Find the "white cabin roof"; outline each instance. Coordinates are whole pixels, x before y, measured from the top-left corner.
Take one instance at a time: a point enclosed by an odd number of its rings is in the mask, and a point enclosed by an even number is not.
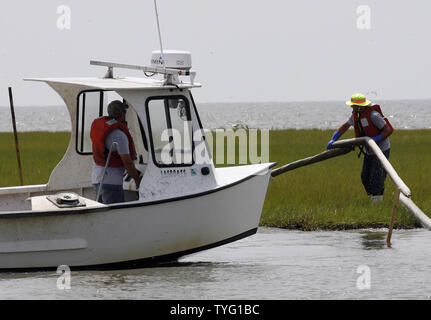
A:
[[[80,78],[28,78],[23,80],[28,81],[34,81],[51,83],[55,83],[85,86],[91,88],[105,90],[121,90],[152,89],[170,89],[179,87],[180,88],[192,88],[201,87],[201,84],[197,83],[180,83],[176,85],[164,85],[164,80],[132,77],[116,78],[107,78],[85,77]]]

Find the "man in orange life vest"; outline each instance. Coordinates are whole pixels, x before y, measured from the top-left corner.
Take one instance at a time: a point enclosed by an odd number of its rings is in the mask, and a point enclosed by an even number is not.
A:
[[[125,120],[127,105],[121,101],[115,100],[108,105],[108,116],[102,117],[94,120],[91,127],[90,136],[92,141],[93,157],[94,162],[92,176],[92,182],[95,189],[96,195],[100,186],[109,151],[112,145],[113,151],[106,171],[101,194],[102,202],[106,204],[113,203],[124,202],[123,177],[125,168],[134,180],[138,190],[141,180],[133,162],[136,158],[136,153],[133,139],[126,125]],[[113,145],[114,141],[118,145]]]
[[[330,149],[333,143],[353,125],[356,137],[367,136],[371,137],[379,146],[386,158],[389,158],[390,150],[390,143],[388,137],[392,134],[393,129],[390,123],[383,115],[379,105],[372,105],[371,101],[367,100],[365,96],[361,94],[354,94],[346,104],[352,106],[352,114],[347,122],[342,125],[333,135],[326,148]],[[384,187],[384,183],[386,176],[386,172],[377,157],[372,150],[366,147],[361,175],[361,179],[365,189],[370,198],[374,202],[379,202],[383,200]]]

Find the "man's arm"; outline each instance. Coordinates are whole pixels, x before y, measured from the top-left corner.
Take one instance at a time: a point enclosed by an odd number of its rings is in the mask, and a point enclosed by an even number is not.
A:
[[[129,174],[134,180],[136,184],[137,189],[139,189],[139,187],[141,179],[139,176],[134,164],[133,160],[131,158],[130,154],[120,154],[120,157],[123,163],[125,168]]]
[[[349,122],[345,122],[337,131],[341,134],[340,135],[344,134],[350,127],[350,126]]]
[[[393,132],[387,124],[383,127],[383,128],[380,134],[382,136],[382,140],[383,140],[390,136],[392,133]]]
[[[331,148],[333,143],[339,139],[342,134],[343,134],[349,129],[350,125],[348,121],[347,121],[336,131],[334,133],[330,141],[329,141],[327,145],[327,149],[329,149]]]
[[[392,133],[392,131],[387,124],[382,128],[382,129],[379,135],[371,138],[376,142],[382,141],[383,140],[390,136]]]
[[[125,133],[118,129],[110,133],[115,136],[112,137],[113,141],[117,142],[117,145],[114,150],[118,153],[122,161],[124,166],[128,173],[134,180],[137,188],[139,188],[140,182],[140,178],[136,169],[133,161],[129,153],[129,145],[127,137]]]
[[[378,142],[383,140],[390,136],[392,133],[392,131],[389,126],[384,119],[384,117],[376,111],[372,111],[370,116],[373,123],[377,128],[382,128],[377,136],[373,137],[372,137],[375,142]]]

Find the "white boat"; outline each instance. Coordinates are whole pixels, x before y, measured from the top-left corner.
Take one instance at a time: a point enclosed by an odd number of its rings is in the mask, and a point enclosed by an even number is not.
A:
[[[71,139],[65,155],[52,172],[47,184],[0,188],[0,269],[20,269],[55,268],[63,264],[75,269],[134,267],[175,260],[182,256],[225,244],[254,234],[257,230],[272,168],[277,163],[269,163],[221,168],[215,168],[190,89],[201,87],[194,80],[195,73],[190,71],[191,59],[189,52],[164,52],[165,66],[159,67],[157,59],[152,59],[152,67],[126,65],[92,61],[93,65],[109,67],[105,78],[41,78],[28,80],[45,82],[61,96],[67,106],[71,120]],[[135,142],[138,156],[136,167],[144,174],[139,190],[125,176],[124,183],[126,202],[108,205],[96,201],[91,180],[93,162],[89,137],[90,125],[95,118],[106,114],[107,103],[120,98],[128,103],[127,123]],[[134,69],[163,75],[163,79],[122,77],[113,77],[114,68]],[[162,132],[168,132],[169,152],[165,152]],[[205,162],[198,160],[207,157]]]

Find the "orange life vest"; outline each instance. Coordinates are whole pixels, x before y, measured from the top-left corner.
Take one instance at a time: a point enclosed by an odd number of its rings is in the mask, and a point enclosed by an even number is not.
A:
[[[374,137],[380,134],[381,130],[377,128],[374,124],[371,119],[371,112],[376,111],[383,117],[386,123],[390,129],[392,134],[394,130],[392,126],[388,120],[383,114],[379,105],[372,105],[374,106],[367,107],[360,113],[354,111],[352,112],[354,128],[355,132],[355,137],[361,137],[363,136]]]
[[[109,134],[111,132],[116,129],[122,130],[126,135],[128,139],[129,145],[129,153],[133,161],[137,159],[136,151],[133,139],[125,123],[121,122],[109,117],[105,116],[94,120],[91,127],[90,136],[92,142],[93,158],[95,163],[100,166],[105,166],[107,158],[109,151],[105,146],[105,140]],[[112,152],[108,167],[125,167],[121,159],[121,158],[117,152]]]

